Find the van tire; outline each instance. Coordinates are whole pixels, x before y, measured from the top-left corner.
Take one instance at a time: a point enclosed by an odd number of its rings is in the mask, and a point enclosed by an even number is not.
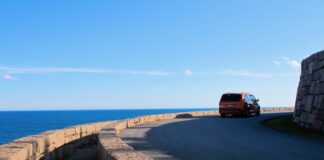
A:
[[[250,110],[248,108],[245,113],[243,115],[244,117],[248,117],[250,113]]]
[[[225,114],[221,114],[221,117],[226,117],[226,115]]]
[[[259,108],[255,115],[258,116],[260,116],[260,110]]]

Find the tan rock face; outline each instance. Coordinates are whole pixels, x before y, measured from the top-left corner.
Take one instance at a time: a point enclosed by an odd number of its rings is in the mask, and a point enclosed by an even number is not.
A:
[[[303,59],[302,66],[302,70],[296,99],[294,117],[294,121],[307,128],[311,128],[324,131],[324,113],[324,97],[324,51],[321,51],[312,55],[304,60]]]

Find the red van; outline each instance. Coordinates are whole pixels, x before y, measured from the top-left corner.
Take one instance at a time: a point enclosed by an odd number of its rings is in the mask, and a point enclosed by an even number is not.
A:
[[[260,105],[258,104],[259,100],[254,97],[254,95],[247,93],[227,93],[222,95],[219,105],[219,112],[221,115],[221,117],[224,117],[229,114],[234,115],[242,115],[247,116],[253,113],[257,116],[261,115],[260,114]]]

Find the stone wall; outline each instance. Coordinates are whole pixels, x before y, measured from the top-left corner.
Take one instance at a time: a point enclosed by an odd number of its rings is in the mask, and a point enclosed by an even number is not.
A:
[[[40,159],[49,160],[63,160],[61,159],[86,160],[97,159],[97,148],[98,134],[101,129],[105,126],[110,124],[114,122],[99,122],[101,123],[96,123],[74,126],[63,129],[47,131],[39,134],[18,139],[8,144],[2,145],[0,147],[0,160],[36,160]]]
[[[310,128],[323,131],[324,133],[324,51],[322,51],[314,54],[302,61],[302,70],[298,89],[297,94],[295,109],[294,118],[295,122],[299,123],[302,127]]]

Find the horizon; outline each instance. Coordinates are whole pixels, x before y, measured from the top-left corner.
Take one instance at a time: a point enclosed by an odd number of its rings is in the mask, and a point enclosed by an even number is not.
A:
[[[132,108],[107,108],[109,109],[103,108],[86,108],[82,109],[74,108],[54,109],[28,109],[24,110],[18,109],[6,109],[0,110],[0,112],[16,112],[25,111],[100,111],[119,110],[206,110],[217,110],[220,108],[218,107],[208,107],[210,108],[204,107],[189,108],[183,107],[170,107],[152,108],[141,108],[136,107]],[[264,107],[260,107],[263,108],[289,108],[292,106],[266,106]]]
[[[0,111],[37,110],[90,110],[94,108],[100,110],[123,109],[160,109],[217,108],[221,94],[229,92],[248,92],[260,99],[261,107],[274,106],[294,106],[301,68],[301,61],[313,53],[323,50],[324,38],[322,14],[324,16],[324,2],[320,1],[305,2],[292,0],[264,2],[253,0],[243,2],[237,1],[224,2],[210,1],[150,1],[116,1],[79,2],[65,1],[46,2],[37,0],[25,2],[0,1],[0,12],[2,24],[0,28],[0,98]]]

